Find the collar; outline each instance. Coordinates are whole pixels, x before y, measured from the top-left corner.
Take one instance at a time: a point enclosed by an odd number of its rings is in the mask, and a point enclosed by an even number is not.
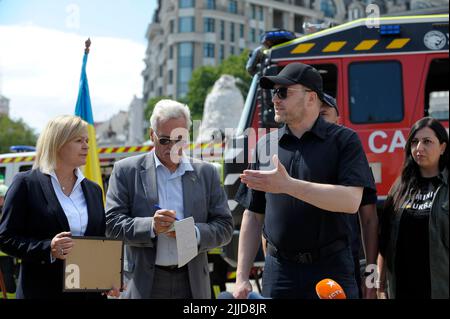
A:
[[[330,123],[327,122],[319,115],[313,126],[308,132],[312,133],[323,140],[325,139],[327,135],[327,131],[330,124]],[[289,128],[287,124],[286,124],[281,128],[279,129],[278,138],[279,142],[285,135],[290,135],[295,137]]]
[[[448,169],[446,168],[443,169],[445,170],[442,170],[438,176],[439,179],[446,185],[448,185]]]
[[[177,169],[173,174],[174,174],[177,172],[181,175],[188,171],[194,171],[192,165],[189,160],[185,155],[184,152],[181,157],[181,161],[178,166]],[[156,152],[153,152],[154,159],[156,168],[161,167],[161,166],[164,167],[166,166],[161,162],[156,154]]]
[[[76,168],[74,172],[77,177],[77,179],[74,185],[73,189],[75,189],[85,178],[85,177],[82,172],[80,168]],[[52,171],[51,171],[47,174],[49,175],[56,180],[59,185],[60,185],[59,181],[56,174],[54,170]]]

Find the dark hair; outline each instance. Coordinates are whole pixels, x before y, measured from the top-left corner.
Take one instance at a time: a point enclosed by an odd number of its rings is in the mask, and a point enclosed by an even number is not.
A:
[[[430,117],[424,117],[414,124],[409,133],[405,148],[405,158],[401,174],[390,192],[393,197],[396,212],[403,202],[406,196],[414,196],[419,190],[419,178],[421,175],[420,170],[411,153],[411,143],[417,132],[422,129],[427,127],[433,130],[440,144],[446,143],[447,147],[445,149],[444,153],[439,160],[439,170],[442,171],[446,168],[449,169],[449,137],[445,128],[438,120]]]

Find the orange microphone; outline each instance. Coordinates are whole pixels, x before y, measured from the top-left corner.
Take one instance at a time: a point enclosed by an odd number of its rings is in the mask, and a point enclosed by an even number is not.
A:
[[[331,279],[322,279],[316,286],[316,292],[320,300],[321,299],[346,299],[346,295],[344,291],[340,285],[333,280]]]

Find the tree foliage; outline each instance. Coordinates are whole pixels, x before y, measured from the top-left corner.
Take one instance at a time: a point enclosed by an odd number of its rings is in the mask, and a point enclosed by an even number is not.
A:
[[[0,153],[8,153],[10,152],[9,148],[14,145],[26,145],[35,146],[36,144],[37,137],[33,129],[29,128],[21,119],[15,121],[11,119],[5,115],[0,115]]]
[[[218,68],[213,66],[202,66],[196,69],[195,69],[189,82],[189,90],[187,94],[187,98],[188,104],[190,108],[193,119],[201,119],[203,114],[203,106],[207,95],[211,90],[215,82],[219,79],[220,75]]]

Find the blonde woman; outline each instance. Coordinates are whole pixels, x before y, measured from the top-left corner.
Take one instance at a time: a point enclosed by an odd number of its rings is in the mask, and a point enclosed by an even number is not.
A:
[[[10,255],[22,259],[16,295],[20,298],[28,299],[33,298],[55,299],[77,298],[100,298],[101,294],[91,293],[63,293],[62,289],[63,279],[63,262],[71,252],[73,245],[72,236],[105,236],[105,219],[101,187],[84,177],[79,167],[85,165],[88,152],[88,140],[87,123],[78,117],[66,115],[57,117],[49,122],[38,139],[36,159],[33,170],[16,175],[6,198],[2,218],[0,222],[0,249]]]

